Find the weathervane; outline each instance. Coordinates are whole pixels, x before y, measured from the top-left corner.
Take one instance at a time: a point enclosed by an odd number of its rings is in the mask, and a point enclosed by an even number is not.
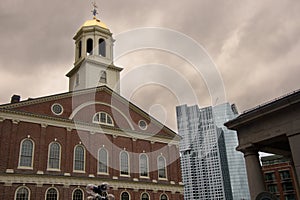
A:
[[[95,1],[95,0],[92,2],[93,8],[93,10],[91,12],[93,13],[94,19],[96,19],[96,15],[99,14],[97,9],[98,7]]]

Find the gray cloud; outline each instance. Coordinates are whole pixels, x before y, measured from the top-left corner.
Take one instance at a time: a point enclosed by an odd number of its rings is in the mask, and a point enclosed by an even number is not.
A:
[[[148,26],[169,28],[186,34],[205,47],[207,51],[216,64],[225,84],[227,99],[232,103],[236,103],[241,110],[247,109],[263,102],[299,88],[300,82],[299,76],[300,28],[300,2],[292,0],[241,1],[237,0],[203,0],[175,1],[171,0],[159,1],[133,0],[119,1],[98,1],[100,9],[100,19],[104,21],[115,35],[134,28]],[[67,91],[67,79],[64,75],[71,69],[74,59],[74,44],[72,38],[80,26],[86,20],[91,18],[91,5],[89,1],[69,0],[62,1],[58,0],[48,1],[42,0],[2,0],[0,7],[0,72],[1,76],[0,85],[0,102],[5,103],[9,101],[11,95],[15,93],[22,95],[23,99]],[[163,52],[154,51],[149,55],[149,51],[133,53],[126,58],[122,58],[118,63],[128,70],[140,65],[155,62],[169,65],[184,75],[190,82],[197,94],[200,106],[205,106],[211,104],[207,87],[202,77],[198,77],[186,61]],[[168,104],[164,101],[170,92],[156,87],[145,87],[144,89],[152,98],[145,98],[142,87],[131,99],[147,111],[153,103],[164,105],[170,114],[170,119],[167,123],[175,129],[175,119],[174,115],[176,100]],[[184,89],[175,95],[184,95]]]

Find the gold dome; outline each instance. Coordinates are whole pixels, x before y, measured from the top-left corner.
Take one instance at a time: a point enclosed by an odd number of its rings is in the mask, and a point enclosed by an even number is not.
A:
[[[99,19],[95,18],[94,19],[86,21],[82,26],[82,27],[95,26],[99,26],[103,28],[108,29],[107,25],[100,21]]]

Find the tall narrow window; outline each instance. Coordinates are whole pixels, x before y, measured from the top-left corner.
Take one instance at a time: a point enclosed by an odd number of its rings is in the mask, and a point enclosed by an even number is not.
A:
[[[121,200],[130,200],[129,194],[127,192],[123,192],[121,195]]]
[[[141,197],[141,200],[149,200],[149,195],[147,193],[143,193]]]
[[[123,175],[129,175],[129,156],[127,152],[123,151],[120,154],[120,174]]]
[[[78,58],[81,58],[82,54],[82,41],[80,41],[78,45]]]
[[[72,200],[83,200],[84,199],[83,195],[83,191],[80,189],[75,189],[72,196]]]
[[[23,186],[21,187],[19,187],[16,191],[15,196],[15,200],[29,200],[30,198],[30,194],[29,189]]]
[[[60,169],[60,165],[61,149],[60,144],[56,142],[54,142],[49,145],[48,160],[48,169],[55,169],[59,170]]]
[[[19,163],[19,167],[25,167],[32,168],[33,166],[33,157],[34,145],[33,141],[29,139],[26,139],[21,142],[20,151]]]
[[[107,83],[107,75],[106,71],[101,71],[100,73],[100,77],[99,82],[102,83]]]
[[[77,145],[74,150],[74,171],[81,171],[81,172],[85,170],[85,150],[83,146],[79,145]]]
[[[161,178],[166,178],[166,165],[165,158],[163,156],[159,156],[158,159],[158,177]]]
[[[163,194],[162,194],[160,198],[160,200],[168,200],[168,199],[167,195]]]
[[[87,51],[87,55],[93,55],[93,41],[91,38],[87,40],[87,45],[86,49]]]
[[[98,43],[99,47],[99,55],[105,57],[106,57],[106,44],[105,40],[101,38],[100,40],[99,38],[99,45]]]
[[[98,171],[99,173],[103,173],[107,174],[108,172],[108,154],[106,150],[107,149],[102,148],[99,150],[99,154],[98,163],[99,161]]]
[[[144,177],[148,177],[149,176],[148,171],[148,159],[147,155],[143,154],[142,155],[141,153],[139,162],[140,166],[140,176]]]

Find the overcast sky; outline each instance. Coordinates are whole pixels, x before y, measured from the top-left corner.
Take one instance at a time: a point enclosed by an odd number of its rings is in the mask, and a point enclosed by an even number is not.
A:
[[[126,31],[142,27],[160,27],[170,29],[186,35],[202,45],[214,63],[222,79],[227,101],[236,104],[240,112],[267,101],[298,89],[300,84],[300,63],[299,59],[300,47],[300,0],[191,0],[184,1],[166,0],[162,1],[154,0],[97,0],[100,9],[98,17],[108,26],[115,36]],[[65,74],[73,67],[74,57],[74,42],[72,38],[78,29],[86,20],[91,19],[91,0],[29,0],[1,0],[0,7],[0,103],[8,103],[13,94],[20,94],[23,100],[68,91],[68,80]],[[182,73],[184,78],[188,80],[197,96],[199,106],[206,106],[219,103],[217,99],[212,99],[205,79],[210,77],[196,76],[190,64],[183,59],[169,53],[155,50],[140,50],[129,54],[119,59],[116,64],[124,68],[123,75],[138,66],[154,63],[161,64],[173,68]],[[149,112],[158,105],[158,110],[153,113],[167,112],[167,124],[175,130],[175,118],[174,113],[176,104],[191,103],[178,100],[178,96],[184,96],[185,89],[175,91],[152,84],[131,92],[130,100]]]

